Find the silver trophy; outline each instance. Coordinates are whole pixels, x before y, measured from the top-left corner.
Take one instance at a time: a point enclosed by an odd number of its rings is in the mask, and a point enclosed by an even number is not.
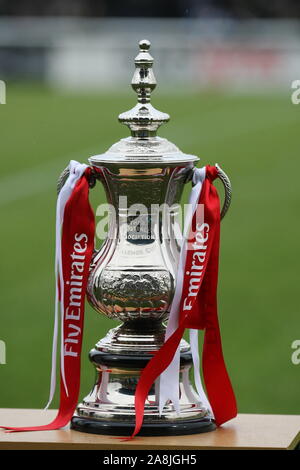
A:
[[[139,44],[139,52],[135,60],[135,70],[131,84],[138,97],[138,103],[129,111],[120,114],[119,121],[129,127],[131,136],[115,143],[106,153],[90,157],[89,162],[94,170],[101,167],[101,178],[96,172],[89,184],[93,185],[98,177],[105,186],[108,201],[113,209],[106,240],[99,251],[94,254],[91,266],[87,293],[89,301],[98,313],[123,323],[109,331],[105,338],[101,339],[91,351],[89,356],[96,369],[96,380],[93,389],[78,406],[71,424],[72,429],[91,433],[117,435],[130,435],[134,429],[135,419],[134,395],[141,372],[153,355],[164,343],[165,327],[174,293],[182,237],[178,215],[181,209],[180,201],[185,184],[192,180],[194,166],[199,158],[181,152],[173,143],[156,135],[158,128],[169,120],[169,115],[156,110],[150,103],[151,93],[157,85],[152,67],[153,59],[149,52],[150,42],[142,39]],[[171,401],[167,403],[161,416],[158,407],[158,381],[151,389],[145,407],[144,421],[140,435],[174,435],[200,433],[216,429],[213,417],[200,401],[191,384],[189,375],[192,367],[192,356],[189,344],[182,339],[180,362],[180,415],[175,410]],[[219,168],[219,175],[225,187],[225,201],[222,211],[223,217],[230,203],[230,183],[224,172]],[[131,209],[137,205],[146,209],[135,213]],[[62,175],[59,185],[63,184],[66,175]]]

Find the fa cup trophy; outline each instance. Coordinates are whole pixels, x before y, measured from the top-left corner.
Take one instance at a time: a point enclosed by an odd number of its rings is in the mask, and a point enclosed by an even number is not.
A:
[[[71,422],[72,429],[85,432],[116,435],[130,435],[133,430],[136,416],[134,404],[135,391],[142,371],[152,357],[164,344],[167,321],[176,285],[181,242],[177,213],[180,209],[180,200],[185,185],[192,180],[196,156],[183,153],[171,142],[156,135],[159,127],[169,121],[169,115],[155,109],[150,102],[156,82],[152,67],[153,59],[149,52],[150,42],[142,39],[139,44],[139,52],[135,60],[135,69],[131,85],[137,96],[138,103],[130,110],[119,115],[119,121],[129,127],[132,136],[122,139],[113,145],[103,154],[93,156],[88,160],[94,172],[94,178],[101,180],[105,187],[108,200],[114,210],[109,226],[107,238],[99,251],[94,253],[91,264],[87,292],[89,302],[98,313],[123,323],[109,331],[90,352],[89,357],[96,370],[96,379],[94,387],[78,406]],[[150,390],[145,404],[143,424],[140,435],[172,435],[198,433],[214,430],[216,426],[212,414],[199,399],[190,382],[189,373],[192,366],[192,354],[189,344],[182,338],[180,346],[179,414],[170,400],[160,414],[158,404],[158,383],[154,383]],[[133,230],[135,217],[127,209],[137,204],[147,208],[147,215],[140,214],[141,230]],[[222,215],[226,212],[230,197],[230,185],[225,175],[219,167],[219,176],[225,185],[226,195]],[[126,207],[122,206],[122,200],[126,200]]]
[[[71,421],[71,429],[84,432],[135,437],[138,433],[150,436],[192,434],[210,431],[236,416],[237,411],[235,398],[223,357],[217,310],[217,294],[220,222],[230,205],[231,189],[228,178],[218,165],[195,168],[198,157],[182,153],[174,144],[156,135],[158,128],[169,120],[169,116],[155,109],[150,102],[156,83],[152,68],[153,60],[149,52],[150,42],[143,39],[139,44],[140,51],[135,60],[135,70],[131,84],[138,97],[136,106],[119,116],[119,121],[129,127],[132,136],[120,140],[105,153],[91,157],[88,166],[72,160],[59,179],[56,215],[56,241],[55,258],[56,292],[51,381],[49,405],[54,397],[56,386],[56,363],[59,323],[61,328],[60,367],[60,404],[57,415],[51,423],[40,426],[17,427],[0,426],[12,431],[35,431],[60,429]],[[102,315],[121,322],[96,344],[89,357],[96,370],[96,379],[92,390],[79,405],[81,355],[86,295],[93,308]],[[94,250],[95,220],[89,201],[89,190],[99,179],[105,187],[110,210],[109,230],[100,251]],[[182,236],[180,220],[180,201],[185,184],[190,182],[192,187]],[[198,344],[198,330],[204,330],[202,368],[206,394],[202,385]],[[225,200],[221,211],[218,194],[213,182],[217,177],[222,181],[225,191]],[[185,330],[189,330],[190,345],[183,338]],[[190,374],[193,368],[195,388],[191,385]]]
[[[175,289],[180,249],[180,239],[177,212],[180,208],[180,201],[185,184],[191,181],[194,165],[198,160],[197,156],[184,154],[173,143],[156,135],[159,127],[169,121],[169,115],[156,110],[150,103],[151,93],[157,85],[152,67],[153,59],[149,53],[150,41],[144,40],[139,43],[140,50],[135,60],[135,69],[131,85],[137,94],[138,102],[135,107],[119,116],[119,121],[129,127],[131,136],[116,143],[104,154],[92,156],[89,160],[91,166],[102,170],[102,179],[109,202],[115,209],[116,217],[112,217],[107,238],[99,252],[95,254],[92,262],[88,286],[88,300],[98,313],[123,323],[108,332],[107,336],[99,341],[91,351],[89,357],[96,370],[96,381],[92,390],[78,406],[72,421],[72,428],[81,431],[103,434],[131,434],[135,421],[134,395],[141,372],[153,354],[163,346],[165,335],[165,322],[168,317]],[[214,430],[215,426],[211,413],[198,399],[188,377],[192,364],[192,357],[189,344],[184,340],[180,341],[180,415],[176,412],[172,403],[167,404],[160,416],[157,401],[157,386],[153,385],[145,406],[144,421],[140,435],[160,435],[187,434]],[[142,203],[147,209],[147,230],[140,232],[140,236],[131,237],[132,218],[127,209],[119,206],[123,196],[127,198],[127,207]],[[229,200],[229,186],[220,169],[221,179],[226,183],[226,206]],[[164,204],[173,209],[168,212],[163,211]]]

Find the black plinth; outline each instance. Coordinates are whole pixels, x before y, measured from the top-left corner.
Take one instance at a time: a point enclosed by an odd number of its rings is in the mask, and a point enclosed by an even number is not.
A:
[[[150,423],[144,423],[139,433],[142,436],[169,436],[195,434],[213,431],[216,427],[214,420],[210,417],[205,417],[198,419],[184,419],[172,420],[164,419]],[[134,430],[134,423],[132,417],[128,422],[115,420],[110,421],[84,416],[85,417],[74,415],[71,421],[71,429],[86,433],[121,436],[131,436]],[[94,349],[90,351],[89,358],[96,368],[103,366],[108,368],[129,369],[143,369],[152,357],[152,355],[147,356],[143,355],[130,355],[112,354]],[[192,355],[190,351],[180,353],[180,363],[181,367],[188,367],[192,365]],[[134,390],[129,394],[134,393]]]
[[[145,436],[170,436],[196,434],[200,433],[209,432],[215,430],[216,426],[212,419],[208,418],[203,418],[202,420],[198,420],[192,421],[192,420],[180,422],[152,424],[145,424],[144,423],[138,435]],[[131,436],[134,430],[134,426],[130,423],[102,421],[98,421],[74,416],[71,422],[71,429],[87,433],[108,435],[123,436]]]

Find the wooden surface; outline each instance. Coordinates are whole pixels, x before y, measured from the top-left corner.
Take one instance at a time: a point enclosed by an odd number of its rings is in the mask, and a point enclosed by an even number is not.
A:
[[[8,433],[0,429],[0,449],[98,449],[109,450],[120,449],[173,450],[216,449],[294,449],[300,442],[300,416],[286,415],[255,415],[239,414],[237,418],[227,423],[213,432],[195,435],[171,437],[165,436],[161,437],[137,437],[133,440],[128,442],[121,442],[114,437],[88,434],[82,433],[68,429],[54,431],[34,432]],[[0,409],[0,425],[19,426],[46,424],[57,414],[52,410],[45,411],[37,410],[7,409]]]

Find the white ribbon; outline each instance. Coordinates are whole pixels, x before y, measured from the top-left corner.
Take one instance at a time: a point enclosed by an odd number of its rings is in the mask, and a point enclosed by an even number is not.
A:
[[[61,238],[61,234],[63,222],[65,206],[76,184],[83,174],[87,167],[87,164],[81,164],[77,161],[71,160],[69,164],[69,175],[57,198],[56,213],[56,239],[55,262],[55,280],[56,286],[55,309],[55,314],[53,338],[52,351],[52,361],[51,378],[49,399],[47,404],[46,409],[50,406],[54,396],[56,387],[56,375],[58,334],[59,320],[59,303],[60,303],[61,325],[61,352],[60,356],[61,362],[61,373],[62,379],[67,396],[68,394],[68,390],[65,378],[64,359],[64,333],[63,329],[64,311],[64,285],[62,263]],[[60,289],[60,293],[61,303],[59,300],[59,295],[58,282]]]
[[[213,417],[212,409],[204,390],[201,378],[200,371],[200,363],[199,352],[198,335],[199,331],[195,329],[189,329],[189,333],[190,343],[193,361],[193,367],[194,379],[197,392],[199,401],[203,404],[205,408],[209,410]]]
[[[188,212],[185,219],[183,240],[181,248],[176,285],[174,296],[172,303],[166,331],[165,342],[172,335],[177,328],[179,323],[179,309],[182,293],[185,267],[187,248],[187,239],[190,229],[193,217],[197,208],[199,198],[201,193],[202,187],[206,174],[206,167],[194,170],[193,181],[194,185],[191,192],[189,200]],[[166,402],[170,400],[178,414],[180,413],[179,394],[180,349],[179,345],[171,362],[158,379],[159,387],[159,414],[161,415]],[[191,347],[194,367],[194,374],[196,387],[198,395],[197,399],[210,409],[211,409],[203,388],[199,369],[198,330],[190,330]]]

